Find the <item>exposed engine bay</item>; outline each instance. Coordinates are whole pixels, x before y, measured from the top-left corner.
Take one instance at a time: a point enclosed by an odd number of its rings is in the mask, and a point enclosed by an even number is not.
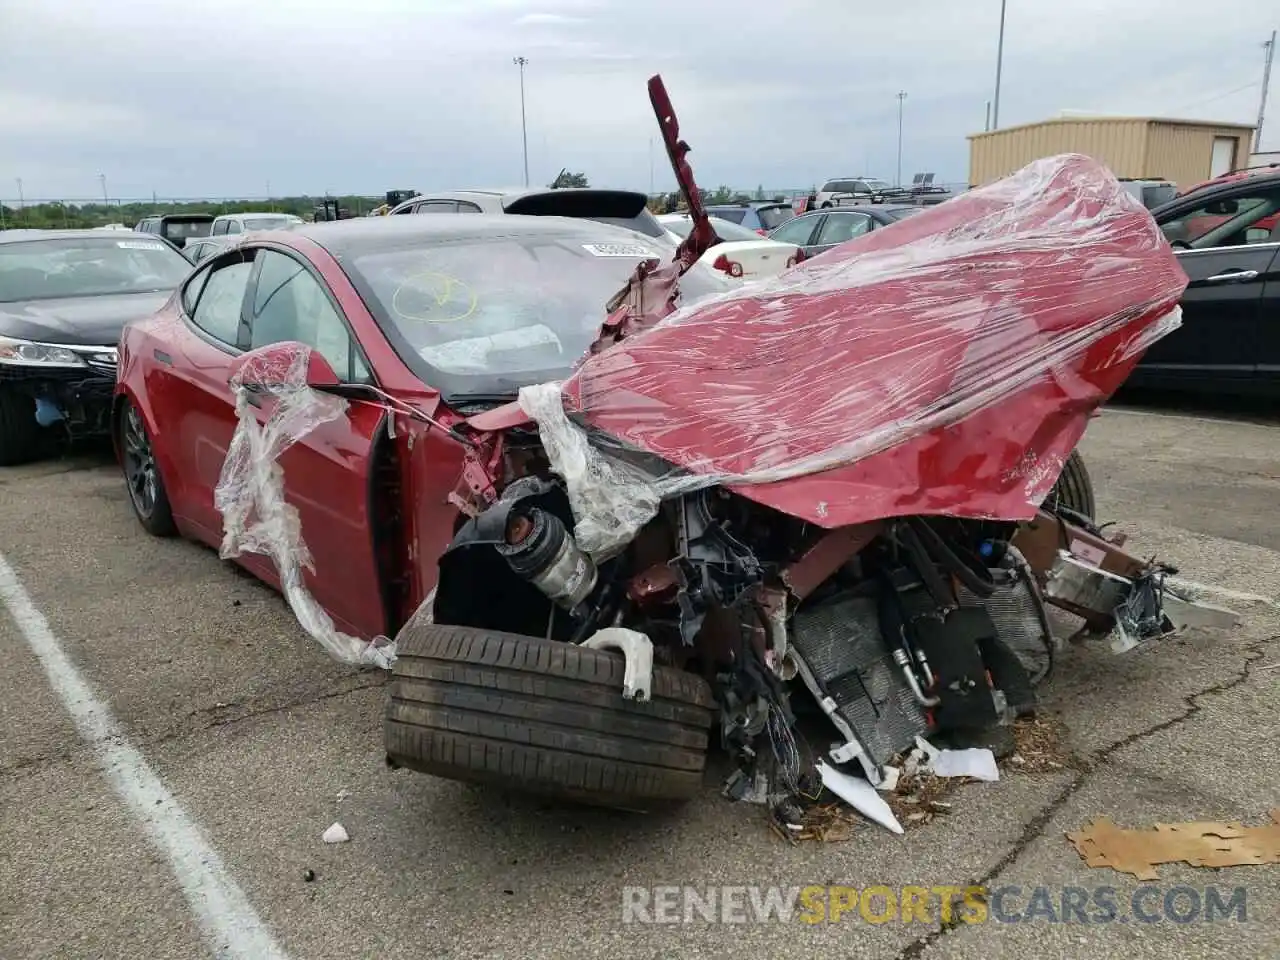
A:
[[[1123,555],[1070,509],[1041,513],[1036,524],[913,516],[827,531],[715,486],[667,501],[622,553],[599,563],[575,542],[574,519],[562,481],[546,473],[517,478],[492,505],[468,519],[443,557],[432,614],[435,624],[475,627],[580,644],[602,631],[620,627],[650,640],[654,662],[699,673],[710,683],[719,704],[721,741],[734,757],[745,784],[764,774],[782,796],[794,793],[812,772],[793,734],[797,711],[817,705],[830,722],[831,740],[821,748],[834,763],[857,762],[871,783],[882,783],[885,765],[921,737],[940,737],[960,747],[986,743],[991,730],[1035,709],[1035,688],[1052,670],[1055,645],[1040,586],[1053,571],[1032,568],[1019,543],[1041,558],[1043,534],[1104,544],[1109,557]],[[1107,597],[1112,608],[1091,609],[1078,593],[1049,599],[1107,622],[1123,598]],[[1129,624],[1142,639],[1169,628],[1157,610],[1151,622]]]

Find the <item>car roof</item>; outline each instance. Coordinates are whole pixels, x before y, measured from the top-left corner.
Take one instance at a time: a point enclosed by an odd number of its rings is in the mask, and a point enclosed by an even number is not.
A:
[[[108,239],[119,240],[118,234],[125,232],[136,233],[136,231],[122,231],[118,230],[108,231],[89,229],[49,229],[21,228],[0,231],[0,244],[38,240],[71,239]],[[139,237],[154,241],[158,239],[152,235],[137,233]]]
[[[453,240],[596,235],[605,240],[628,240],[641,243],[651,243],[656,239],[629,229],[582,218],[479,213],[462,216],[425,216],[360,218],[306,224],[287,231],[265,231],[256,238],[285,237],[304,237],[320,245],[336,257],[380,247],[398,248],[414,240],[433,242]]]

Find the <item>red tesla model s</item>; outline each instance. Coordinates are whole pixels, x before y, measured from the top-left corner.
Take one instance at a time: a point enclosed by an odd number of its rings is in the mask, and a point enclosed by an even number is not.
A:
[[[304,584],[341,631],[365,639],[394,633],[435,584],[437,558],[451,540],[460,514],[447,498],[458,482],[467,449],[449,424],[514,398],[519,387],[563,377],[598,335],[605,304],[626,282],[640,260],[671,256],[652,239],[611,225],[580,219],[473,215],[412,217],[320,224],[292,231],[264,233],[200,264],[157,315],[128,326],[122,335],[114,425],[117,445],[136,514],[147,531],[160,536],[181,534],[216,547],[224,541],[224,518],[214,495],[238,423],[232,379],[250,351],[275,343],[298,342],[314,348],[311,379],[347,400],[346,414],[314,428],[280,455],[286,498],[295,508],[310,556]],[[236,561],[288,594],[271,556],[247,551]],[[732,285],[707,268],[681,278],[685,298]],[[261,424],[271,416],[278,400],[262,393],[248,395]],[[391,420],[394,409],[415,411]]]

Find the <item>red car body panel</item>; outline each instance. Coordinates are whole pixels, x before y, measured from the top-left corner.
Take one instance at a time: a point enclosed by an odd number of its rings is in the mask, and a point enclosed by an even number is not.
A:
[[[760,480],[779,468],[803,475],[733,487],[742,495],[823,526],[834,527],[913,513],[1029,519],[1087,426],[1088,415],[1120,385],[1140,357],[1144,334],[1176,307],[1187,280],[1149,213],[1128,200],[1097,162],[1078,155],[1051,161],[1030,178],[1048,177],[1028,192],[1025,183],[977,190],[816,257],[771,282],[693,307],[585,361],[562,389],[567,408],[592,426],[689,471],[736,480]],[[803,468],[819,460],[831,468]]]
[[[387,621],[406,617],[434,587],[437,559],[450,539],[457,510],[445,499],[457,482],[465,451],[460,443],[401,414],[391,437],[383,440],[383,423],[393,414],[385,404],[351,400],[342,419],[318,426],[281,454],[286,498],[298,511],[303,535],[314,561],[314,570],[304,573],[307,587],[343,631],[369,640],[398,626]],[[214,491],[236,426],[234,399],[228,382],[243,354],[214,345],[185,318],[179,293],[153,318],[127,326],[122,336],[117,394],[133,401],[144,417],[178,529],[183,535],[217,548],[222,541],[223,519],[214,504]],[[292,233],[264,235],[260,242],[304,258],[323,279],[357,337],[383,390],[429,415],[440,410],[440,394],[422,383],[396,355],[338,263],[319,244]],[[375,442],[393,443],[402,474],[396,484],[403,494],[394,512],[406,519],[407,530],[401,553],[380,563],[374,552],[372,453]],[[401,610],[387,612],[382,601],[384,574],[402,575],[408,583]],[[280,577],[268,556],[249,553],[235,560],[278,590]],[[254,413],[262,423],[270,414],[269,401]]]

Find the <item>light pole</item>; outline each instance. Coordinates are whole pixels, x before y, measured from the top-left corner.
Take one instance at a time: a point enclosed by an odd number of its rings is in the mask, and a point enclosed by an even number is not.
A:
[[[904,91],[899,91],[896,96],[898,101],[898,135],[897,158],[897,172],[896,185],[901,187],[902,181],[902,148],[903,126],[903,110],[904,102],[908,94]]]
[[[16,181],[18,192],[20,215],[24,223],[26,220],[25,201],[23,189],[23,180],[19,176]]]
[[[529,61],[523,56],[513,57],[513,64],[519,68],[520,82],[521,111],[523,152],[524,186],[529,187],[528,155],[524,79],[524,70]]]
[[[1003,47],[1007,0],[1001,0],[996,69],[995,88],[993,102],[991,130],[998,129],[1002,69]]]
[[[109,206],[109,200],[107,186],[107,182],[105,174],[101,173],[98,176],[105,204]]]

